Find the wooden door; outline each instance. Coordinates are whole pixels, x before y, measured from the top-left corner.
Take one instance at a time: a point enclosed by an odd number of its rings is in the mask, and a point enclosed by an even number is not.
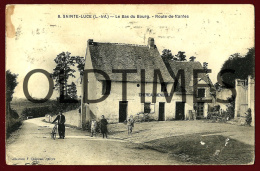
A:
[[[165,119],[165,103],[163,102],[159,102],[159,116],[158,121],[164,121]]]
[[[127,118],[127,108],[128,102],[126,101],[120,101],[119,104],[119,122],[124,122]]]
[[[176,108],[175,119],[178,120],[184,120],[185,118],[185,111],[184,113],[185,109],[185,103],[183,102],[176,102]]]

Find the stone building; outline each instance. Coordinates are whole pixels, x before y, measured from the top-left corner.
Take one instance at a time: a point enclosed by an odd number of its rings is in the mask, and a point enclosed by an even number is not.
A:
[[[95,42],[91,39],[87,42],[85,71],[91,69],[103,71],[110,79],[105,79],[104,75],[96,72],[91,72],[84,74],[82,90],[81,121],[82,126],[92,118],[99,119],[103,115],[107,118],[109,122],[124,122],[129,115],[137,116],[137,114],[148,113],[151,119],[161,121],[179,119],[186,119],[189,112],[194,110],[193,91],[194,84],[207,84],[213,86],[208,77],[205,73],[198,74],[198,81],[193,82],[193,69],[198,69],[203,70],[202,65],[198,62],[180,62],[164,60],[161,57],[153,38],[148,38],[148,45],[135,45],[129,44],[107,43]],[[173,79],[172,74],[177,74],[179,70],[184,70],[185,86],[181,85],[181,76],[171,100],[166,100],[176,80]],[[199,100],[212,99],[209,87],[198,87],[195,93],[196,99],[199,95]],[[197,107],[199,115],[206,117],[208,105],[207,103],[199,102]],[[105,96],[107,95],[106,99],[97,103],[86,100],[92,100],[99,99]],[[131,72],[126,74],[126,80],[122,81],[123,71]],[[182,90],[186,95],[186,101],[183,101]],[[126,84],[126,91],[123,92],[123,88]],[[126,98],[121,95],[126,92]],[[155,75],[159,77],[154,81]]]

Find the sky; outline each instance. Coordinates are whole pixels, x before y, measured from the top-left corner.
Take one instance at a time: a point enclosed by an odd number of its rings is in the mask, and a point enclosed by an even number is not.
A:
[[[6,70],[10,70],[13,73],[19,74],[18,79],[19,83],[15,90],[14,98],[25,98],[23,91],[23,80],[27,73],[34,69],[43,69],[51,73],[55,67],[54,58],[61,52],[71,52],[71,56],[85,56],[88,38],[98,42],[124,43],[129,44],[147,45],[148,37],[154,37],[156,45],[160,53],[165,49],[170,49],[174,55],[183,50],[188,58],[195,55],[197,61],[209,63],[208,68],[212,70],[210,77],[214,84],[217,80],[217,75],[224,62],[231,54],[238,53],[245,55],[248,49],[254,46],[254,6],[250,5],[16,5],[8,10],[13,12],[9,14],[10,19],[6,24]],[[28,88],[30,94],[34,97],[41,98],[45,97],[49,89],[47,77],[40,73],[36,73],[30,77]],[[91,15],[92,18],[63,18],[63,15],[74,15],[82,16]],[[93,15],[99,16],[103,15],[114,16],[107,18],[93,18]],[[183,15],[187,18],[168,18],[175,15]],[[144,18],[137,18],[137,15],[149,15],[150,19]],[[155,15],[165,15],[167,18],[156,18]],[[79,74],[77,71],[76,76],[75,83],[79,80]],[[58,93],[54,92],[51,98],[56,98]],[[122,18],[122,15],[128,15],[130,18]],[[78,95],[82,94],[78,89]],[[15,29],[10,33],[12,27]],[[136,18],[131,18],[132,14]],[[120,15],[120,19],[115,17]],[[80,84],[76,85],[80,88]]]

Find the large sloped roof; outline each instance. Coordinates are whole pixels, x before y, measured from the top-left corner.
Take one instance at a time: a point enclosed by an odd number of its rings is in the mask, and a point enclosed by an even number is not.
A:
[[[153,82],[154,74],[154,69],[159,69],[165,82],[174,82],[167,69],[156,47],[150,49],[149,46],[132,45],[128,44],[106,43],[102,43],[94,42],[89,45],[89,51],[91,58],[92,64],[94,69],[98,69],[103,71],[107,73],[112,81],[122,81],[122,75],[118,73],[112,73],[112,69],[136,69],[138,73],[127,74],[127,81],[132,82],[141,82],[141,69],[145,69],[145,82]],[[104,80],[104,78],[101,74],[96,74],[97,80]]]
[[[194,70],[203,70],[203,68],[200,62],[195,62],[181,61],[165,60],[165,63],[168,70],[170,74],[174,73],[175,77],[176,76],[179,70],[184,70],[185,76],[185,88],[186,92],[188,92],[192,93],[194,84],[193,81]],[[207,73],[199,73],[197,74],[198,78],[197,81],[195,80],[196,81],[195,85],[199,83],[202,80],[207,84],[211,86],[213,86],[211,81],[207,75],[205,74]],[[180,79],[179,82],[180,84]]]
[[[104,71],[109,75],[111,81],[122,81],[122,75],[118,73],[112,73],[112,69],[136,69],[138,73],[133,73],[127,74],[127,81],[132,82],[141,82],[141,69],[145,69],[145,82],[154,82],[154,70],[159,68],[165,83],[166,82],[171,83],[175,81],[171,75],[174,73],[175,77],[179,70],[184,70],[185,74],[185,89],[187,93],[192,93],[194,84],[191,82],[193,77],[193,70],[196,69],[203,69],[203,68],[200,62],[175,61],[167,60],[162,59],[156,45],[153,49],[148,46],[140,45],[123,44],[113,43],[109,43],[91,42],[88,46],[93,68]],[[207,84],[212,85],[211,81],[205,73],[198,73],[198,80],[204,80]],[[98,80],[104,80],[103,76],[97,73],[95,75]],[[181,87],[177,86],[177,90]],[[159,82],[159,79],[156,81]]]

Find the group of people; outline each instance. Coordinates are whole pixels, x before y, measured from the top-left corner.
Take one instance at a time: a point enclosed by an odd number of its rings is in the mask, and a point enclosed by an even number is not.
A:
[[[58,121],[58,127],[59,139],[64,139],[65,137],[65,124],[66,120],[64,115],[63,115],[61,111],[52,123],[56,123],[54,122]],[[108,129],[107,128],[108,122],[105,118],[104,115],[102,115],[102,119],[100,121],[100,129],[103,136],[103,138],[107,138]],[[132,114],[125,122],[127,126],[128,131],[128,135],[132,135],[133,128],[134,126],[134,121]],[[97,122],[95,119],[92,119],[91,122],[91,137],[96,136]]]
[[[108,123],[103,114],[102,117],[102,118],[100,122],[100,129],[104,139],[105,136],[107,139],[107,131],[108,133],[107,125]],[[125,122],[127,126],[128,131],[128,135],[132,135],[133,128],[134,126],[134,122],[135,122],[132,115],[126,120],[125,121]],[[97,121],[94,119],[92,119],[91,122],[91,137],[96,136]]]
[[[107,139],[107,134],[108,130],[107,127],[108,123],[104,116],[105,115],[102,115],[102,119],[100,121],[100,129],[104,139],[106,137]],[[91,122],[91,136],[92,138],[94,134],[96,137],[96,133],[97,123],[95,119],[92,119]]]

